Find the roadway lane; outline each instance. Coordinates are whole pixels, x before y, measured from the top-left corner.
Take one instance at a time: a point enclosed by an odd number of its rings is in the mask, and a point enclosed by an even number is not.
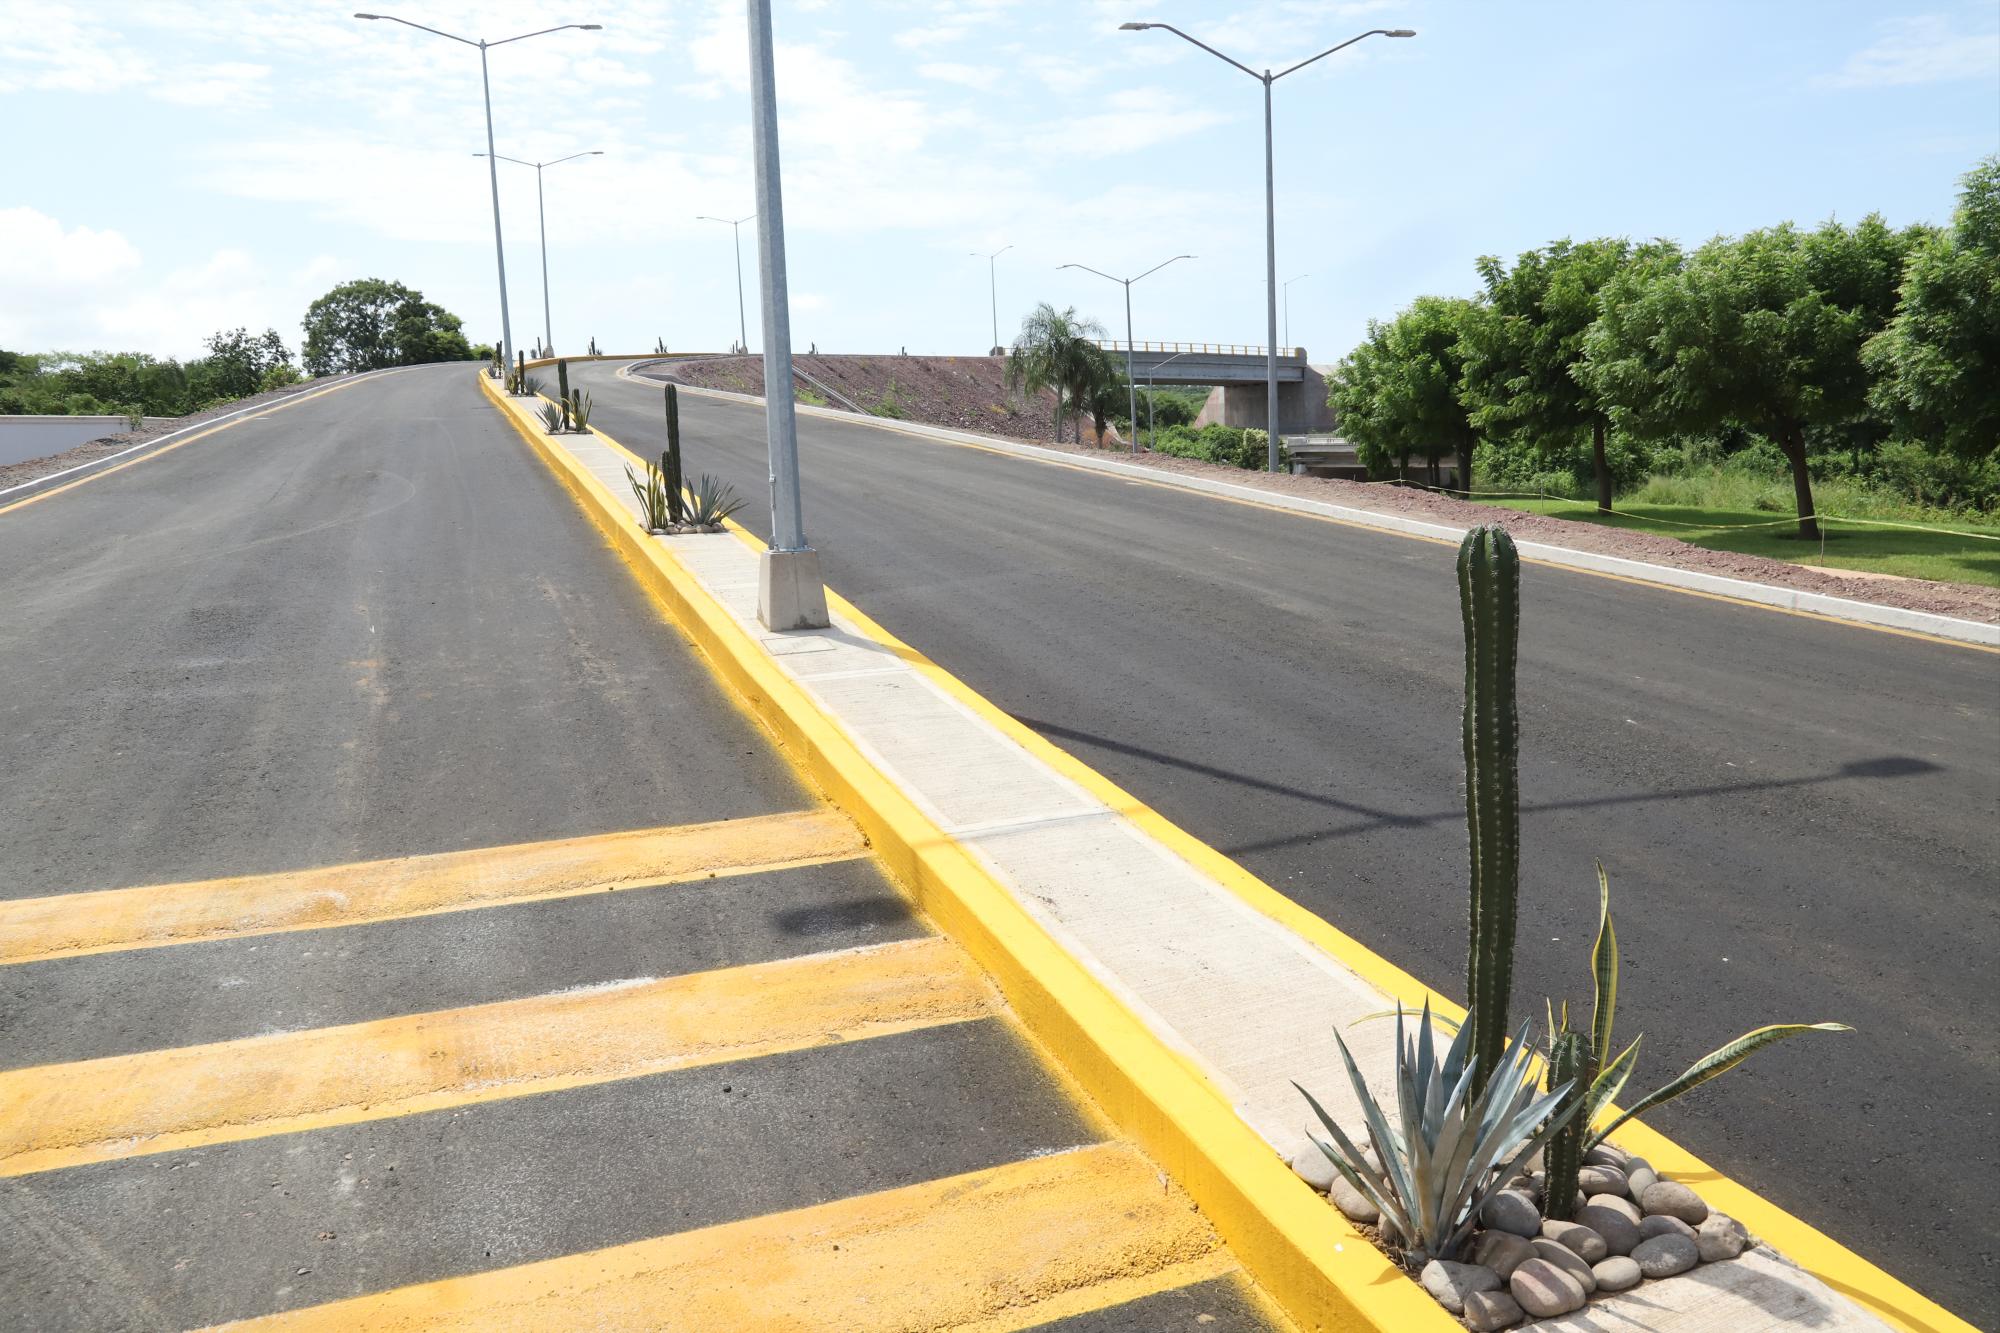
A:
[[[1654,1087],[1721,1042],[1763,1022],[1840,1019],[1857,1034],[1800,1039],[1649,1117],[1663,1130],[1979,1324],[2000,1326],[2000,1186],[1992,1106],[2000,1102],[2000,1015],[1991,970],[2000,942],[2000,656],[1535,566],[1526,572],[1522,656],[1524,872],[1516,1004],[1539,1017],[1544,995],[1588,1005],[1597,858],[1610,870],[1624,962],[1619,1030],[1647,1038],[1636,1086]],[[1464,850],[1460,749],[1461,643],[1450,547],[937,442],[867,425],[800,418],[807,527],[832,586],[992,699],[1314,911],[1447,993],[1462,994]],[[684,395],[686,468],[725,477],[748,501],[744,524],[768,534],[762,408]],[[660,389],[615,379],[615,366],[581,364],[571,376],[595,395],[594,423],[642,454],[662,446]]]

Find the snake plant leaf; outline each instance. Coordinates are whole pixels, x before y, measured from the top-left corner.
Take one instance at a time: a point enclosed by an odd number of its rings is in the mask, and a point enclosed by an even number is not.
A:
[[[1604,1107],[1614,1102],[1636,1066],[1636,1059],[1643,1036],[1636,1039],[1622,1052],[1600,1071],[1586,1093],[1581,1119],[1586,1126],[1593,1123]]]
[[[1600,861],[1596,866],[1600,889],[1600,924],[1592,955],[1592,964],[1595,992],[1592,1031],[1592,1064],[1595,1069],[1601,1071],[1609,1067],[1612,1059],[1612,1036],[1618,986],[1618,953],[1616,936],[1610,909],[1610,891],[1607,873]]]
[[[1675,1079],[1644,1098],[1590,1138],[1588,1146],[1598,1145],[1626,1121],[1731,1070],[1757,1051],[1784,1039],[1810,1031],[1840,1032],[1853,1031],[1849,1025],[1828,1022],[1811,1024],[1777,1024],[1755,1029],[1701,1058]]]

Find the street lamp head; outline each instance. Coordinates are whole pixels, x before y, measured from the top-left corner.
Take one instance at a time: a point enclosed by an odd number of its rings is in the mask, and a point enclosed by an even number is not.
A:
[[[1409,29],[1397,29],[1393,30],[1385,30],[1383,35],[1394,38],[1408,38],[1416,36],[1416,31]]]
[[[1141,31],[1150,29],[1161,25],[1148,22],[1125,22],[1120,25],[1120,30],[1129,31]]]
[[[378,14],[357,12],[352,17],[363,20],[378,20],[384,17]]]
[[[596,24],[580,24],[575,26],[581,30],[592,31],[602,30],[602,25]],[[1402,34],[1391,34],[1394,35],[1413,35],[1404,33]]]

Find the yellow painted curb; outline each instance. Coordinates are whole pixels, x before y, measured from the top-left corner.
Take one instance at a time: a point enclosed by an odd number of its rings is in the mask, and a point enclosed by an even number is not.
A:
[[[615,496],[481,375],[488,396],[564,483],[670,617],[694,640],[750,711],[782,739],[795,763],[862,826],[882,860],[920,907],[989,971],[1023,1021],[1120,1127],[1159,1161],[1206,1212],[1255,1280],[1305,1329],[1452,1330],[1461,1326],[1291,1172],[1198,1068],[1170,1048],[1043,929],[961,846],[925,815],[704,591],[663,542],[643,533]],[[829,589],[828,605],[1039,757],[1264,914],[1301,935],[1394,999],[1462,1018],[1464,1009],[1294,902],[996,707]],[[1666,1173],[1698,1184],[1713,1203],[1833,1288],[1907,1333],[1973,1333],[1971,1326],[1864,1259],[1635,1121],[1613,1137]],[[593,427],[592,434],[634,461],[637,457]],[[753,535],[731,523],[740,540],[761,549]]]

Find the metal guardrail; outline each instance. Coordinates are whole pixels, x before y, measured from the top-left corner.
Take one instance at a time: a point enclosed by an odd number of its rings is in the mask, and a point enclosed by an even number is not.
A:
[[[1156,342],[1140,341],[1130,344],[1133,352],[1162,353],[1178,355],[1198,354],[1266,357],[1266,346],[1184,342]],[[1117,352],[1125,352],[1127,344],[1117,340],[1097,340],[1096,345],[1105,350]],[[1305,348],[1277,348],[1277,356],[1293,359],[1305,359]]]

